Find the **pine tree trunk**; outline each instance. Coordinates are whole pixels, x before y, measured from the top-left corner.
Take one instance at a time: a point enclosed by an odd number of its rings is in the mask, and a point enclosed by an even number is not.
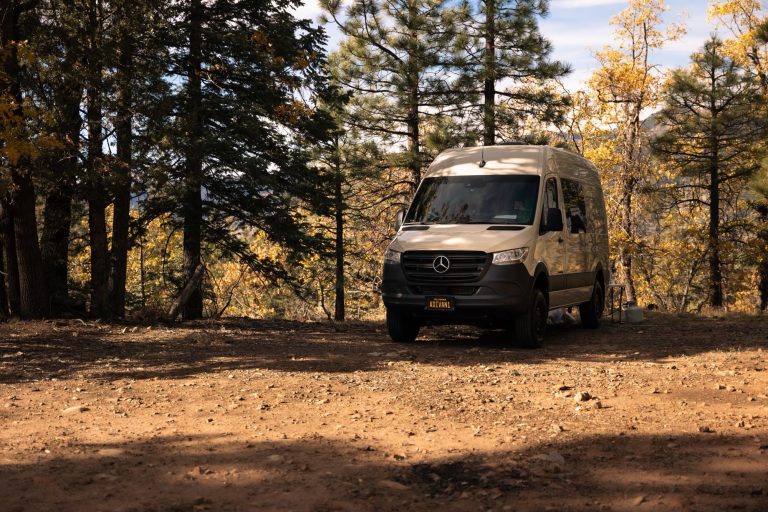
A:
[[[65,141],[65,146],[57,152],[55,163],[51,162],[51,174],[55,182],[46,196],[43,214],[43,227],[41,237],[41,250],[45,276],[49,287],[52,314],[57,315],[67,311],[70,307],[68,284],[69,249],[74,185],[78,171],[79,149],[82,127],[81,106],[83,84],[71,78],[80,74],[77,70],[78,62],[82,57],[76,50],[68,46],[66,56],[63,63],[64,76],[69,77],[53,90],[56,108],[61,114],[59,129],[60,140]]]
[[[126,281],[128,255],[132,169],[132,146],[133,142],[132,123],[132,106],[133,43],[129,30],[124,30],[121,39],[119,70],[118,115],[115,123],[117,148],[117,175],[114,201],[111,263],[112,273],[110,283],[111,309],[114,316],[122,319],[125,315]]]
[[[768,229],[762,228],[758,234],[758,238],[765,249],[759,259],[758,270],[758,288],[760,299],[759,303],[760,311],[765,311],[768,306]],[[760,81],[760,87],[764,98],[768,99],[768,75],[763,71],[759,71],[758,74]],[[768,206],[762,205],[758,205],[756,209],[761,223],[765,226],[768,222]],[[759,62],[753,62],[758,70],[762,69]]]
[[[722,307],[724,303],[722,280],[722,273],[720,252],[719,227],[719,219],[720,215],[719,208],[720,199],[719,188],[719,157],[716,138],[713,134],[712,139],[712,153],[710,159],[710,177],[709,229],[709,254],[710,280],[709,305],[716,308]],[[714,126],[710,129],[714,130]]]
[[[19,278],[18,261],[16,248],[14,223],[12,210],[9,205],[9,200],[0,202],[0,219],[2,223],[2,228],[6,263],[5,267],[7,286],[7,294],[9,310],[10,315],[19,315],[20,309],[20,301]]]
[[[407,112],[406,116],[408,159],[407,166],[411,174],[410,185],[410,196],[414,195],[421,179],[420,126],[419,110],[420,92],[419,87],[420,83],[418,55],[409,54],[406,67],[405,86],[407,93]],[[408,28],[413,27],[418,21],[419,14],[414,2],[409,2],[408,7]],[[417,34],[414,28],[409,36],[415,39]]]
[[[759,305],[760,311],[765,311],[768,306],[768,254],[764,253],[761,256],[758,267],[758,275]],[[760,237],[763,247],[768,247],[768,234],[765,230],[761,232]]]
[[[3,238],[0,236],[0,320],[6,320],[10,315],[8,299],[5,276],[6,269],[5,268],[4,247]]]
[[[88,136],[86,169],[87,177],[87,192],[91,282],[91,315],[97,317],[109,317],[109,257],[105,208],[108,203],[102,174],[103,170],[102,151],[103,138],[101,61],[99,56],[101,35],[99,18],[101,6],[100,0],[90,0],[89,13],[89,25],[91,46],[87,55],[88,85],[86,89],[86,116]]]
[[[18,269],[19,303],[18,313],[21,318],[41,318],[48,314],[48,299],[38,238],[36,216],[36,197],[28,159],[22,158],[11,166],[10,173],[12,188],[10,208]],[[0,94],[7,94],[14,99],[16,106],[14,115],[23,120],[24,114],[22,107],[23,100],[20,84],[20,71],[16,43],[24,38],[19,33],[19,18],[23,10],[33,8],[37,2],[18,3],[12,2],[3,5],[0,11],[0,51],[4,52],[3,71],[0,75]]]
[[[336,266],[335,285],[335,306],[334,319],[337,321],[345,321],[345,281],[344,266],[345,254],[344,231],[344,215],[343,178],[341,170],[341,166],[337,156],[336,163],[335,200],[335,262]],[[336,149],[338,153],[338,139]]]
[[[49,314],[49,299],[43,270],[41,253],[38,239],[36,213],[36,197],[33,181],[28,171],[24,172],[14,168],[11,173],[14,187],[12,195],[12,205],[19,280],[19,316],[24,319],[35,319],[44,317]]]
[[[50,295],[52,314],[56,315],[68,310],[68,259],[72,205],[72,190],[67,182],[71,171],[63,167],[68,167],[71,163],[65,162],[57,171],[62,174],[62,178],[45,198],[45,204],[43,212],[43,227],[41,239],[41,253],[45,277],[47,282]]]
[[[91,253],[91,303],[90,312],[92,316],[100,318],[109,317],[109,259],[106,223],[106,203],[100,198],[92,197],[88,202],[89,242]]]
[[[175,321],[176,317],[178,316],[179,310],[183,309],[185,305],[189,300],[194,292],[195,289],[199,290],[200,286],[205,270],[201,263],[195,271],[190,279],[182,290],[179,296],[170,309],[168,315],[168,319],[171,321]]]
[[[768,205],[757,203],[754,207],[757,213],[761,227],[757,235],[762,251],[760,251],[758,258],[758,281],[759,303],[760,311],[765,311],[768,306],[768,227]]]
[[[407,123],[409,159],[408,165],[411,175],[411,187],[410,196],[414,194],[420,182],[421,178],[420,131],[419,108],[419,78],[417,72],[413,71],[410,73],[408,85],[410,90],[409,100],[410,100]]]
[[[201,0],[191,0],[189,44],[188,81],[188,128],[190,136],[186,152],[186,167],[185,188],[183,200],[183,215],[184,219],[183,234],[184,269],[185,283],[193,282],[196,269],[200,266],[201,260],[202,210],[202,156],[200,147],[203,134],[201,76],[202,44],[202,7]],[[197,284],[183,305],[182,318],[186,320],[202,318],[203,312],[203,304],[200,280],[197,280]]]
[[[495,47],[496,31],[495,23],[496,9],[496,0],[485,0],[486,13],[485,18],[485,35],[484,76],[484,145],[491,146],[495,144],[496,134],[495,107],[496,63]]]
[[[710,151],[709,164],[709,191],[710,195],[709,210],[709,238],[708,243],[710,279],[709,306],[720,309],[724,303],[720,251],[719,228],[720,215],[719,172],[719,148],[717,119],[718,115],[717,95],[718,89],[718,77],[714,68],[709,76],[711,87],[709,111],[712,115],[709,126],[709,147]]]
[[[145,281],[146,283],[145,264],[144,240],[142,236],[139,247],[140,249],[140,286],[141,302],[142,308],[146,307],[146,288]]]
[[[0,319],[6,320],[10,315],[10,307],[9,303],[8,290],[6,286],[6,277],[8,274],[8,269],[5,263],[5,257],[6,237],[3,229],[0,233]],[[4,228],[5,222],[5,213],[2,203],[0,203],[0,223]]]
[[[421,181],[421,166],[420,143],[419,139],[420,133],[418,106],[418,84],[413,91],[411,97],[411,106],[407,121],[409,137],[408,136],[409,159],[409,167],[411,174],[411,195],[415,194],[416,189]]]

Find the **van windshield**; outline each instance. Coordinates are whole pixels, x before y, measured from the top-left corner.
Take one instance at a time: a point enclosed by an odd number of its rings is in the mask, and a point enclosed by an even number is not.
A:
[[[527,175],[481,175],[479,176],[453,176],[429,178],[425,179],[419,188],[405,219],[405,223],[434,224],[500,224],[533,225],[539,186],[539,177]]]

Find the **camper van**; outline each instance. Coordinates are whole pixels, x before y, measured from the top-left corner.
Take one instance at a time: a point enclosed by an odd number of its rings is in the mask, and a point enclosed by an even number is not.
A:
[[[385,253],[381,291],[386,310],[388,332],[394,342],[412,342],[417,338],[420,328],[428,324],[467,324],[507,329],[514,342],[525,347],[539,347],[543,343],[549,310],[574,306],[578,308],[581,325],[588,328],[597,328],[604,308],[606,286],[609,282],[608,240],[605,204],[597,170],[588,160],[565,150],[546,146],[518,145],[498,145],[447,150],[434,160],[419,186],[410,207],[396,219],[397,233]]]

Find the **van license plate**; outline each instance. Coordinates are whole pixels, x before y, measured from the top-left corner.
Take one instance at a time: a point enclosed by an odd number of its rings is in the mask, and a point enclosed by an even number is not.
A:
[[[454,305],[453,298],[449,297],[426,297],[426,310],[447,311],[454,311]]]

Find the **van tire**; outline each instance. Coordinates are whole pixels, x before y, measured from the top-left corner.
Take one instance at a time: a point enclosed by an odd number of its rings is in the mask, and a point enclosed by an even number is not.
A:
[[[599,281],[596,281],[593,288],[593,292],[590,301],[583,303],[579,305],[579,312],[582,326],[585,328],[594,329],[599,327],[601,317],[603,313],[605,298],[602,285]]]
[[[420,329],[420,323],[409,314],[397,309],[391,308],[387,308],[386,313],[386,322],[389,335],[392,340],[397,343],[411,343],[415,341]]]
[[[520,346],[526,348],[540,348],[543,344],[546,328],[548,312],[548,306],[546,298],[540,289],[534,287],[531,297],[528,311],[516,317],[514,325],[514,334],[516,343]]]

